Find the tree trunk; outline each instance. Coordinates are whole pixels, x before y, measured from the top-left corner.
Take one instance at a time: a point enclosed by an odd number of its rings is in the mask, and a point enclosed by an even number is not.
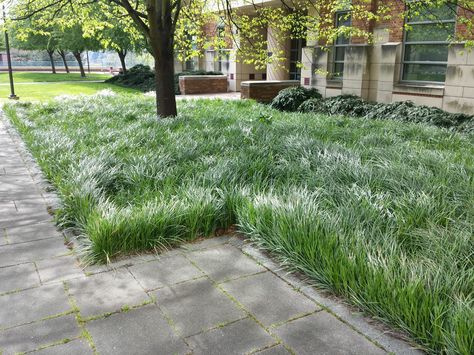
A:
[[[73,54],[78,63],[80,71],[81,77],[86,77],[86,75],[84,69],[83,63],[82,61],[81,52],[73,52]]]
[[[174,83],[174,56],[172,51],[170,52],[161,52],[162,54],[157,58],[155,58],[155,68],[156,90],[157,114],[162,117],[176,116],[177,112]]]
[[[70,73],[70,72],[66,59],[66,55],[64,51],[62,50],[58,50],[58,54],[61,56],[65,69],[66,73]]]
[[[127,54],[127,51],[125,50],[117,50],[118,55],[120,59],[122,70],[123,73],[125,74],[127,71],[126,63],[125,62],[125,58]]]
[[[56,74],[56,70],[53,56],[54,52],[54,49],[53,51],[49,50],[47,50],[48,55],[49,55],[52,71],[53,74]]]

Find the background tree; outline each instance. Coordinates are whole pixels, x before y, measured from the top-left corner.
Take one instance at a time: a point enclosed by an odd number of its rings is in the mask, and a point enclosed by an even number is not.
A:
[[[50,62],[52,73],[56,75],[56,68],[54,60],[54,54],[57,48],[58,42],[51,32],[51,28],[42,28],[27,32],[18,30],[18,28],[31,28],[31,21],[27,20],[15,23],[10,26],[9,33],[12,33],[11,40],[11,46],[15,48],[23,50],[42,51],[46,51],[48,55]]]
[[[175,51],[184,37],[188,41],[198,41],[201,36],[176,36],[176,34],[191,32],[203,23],[202,18],[211,14],[222,17],[235,40],[239,57],[247,63],[262,66],[271,61],[280,61],[283,53],[274,53],[269,57],[261,29],[269,25],[273,27],[277,41],[309,37],[321,44],[332,44],[341,34],[365,38],[370,44],[373,40],[373,35],[370,29],[372,22],[382,20],[390,21],[390,7],[401,1],[407,10],[395,15],[406,18],[413,5],[424,11],[432,11],[446,4],[457,5],[452,8],[458,9],[458,21],[466,23],[467,33],[456,34],[451,41],[465,41],[468,46],[474,45],[471,37],[474,6],[474,0],[433,0],[425,1],[393,0],[373,2],[369,0],[352,1],[348,0],[297,0],[281,1],[281,7],[268,6],[260,2],[256,3],[251,0],[240,2],[240,5],[249,5],[255,9],[256,16],[248,16],[238,8],[234,9],[231,0],[217,0],[207,3],[202,0],[129,0],[16,0],[15,5],[15,15],[20,19],[36,17],[36,22],[47,24],[60,14],[66,12],[72,15],[72,19],[82,16],[81,21],[97,23],[98,19],[90,15],[92,8],[98,5],[106,18],[115,18],[119,21],[132,21],[136,29],[141,32],[151,50],[155,62],[157,114],[164,117],[177,115],[174,88],[174,63]],[[345,9],[351,11],[352,19],[367,24],[361,28],[351,25],[334,27],[334,12]]]
[[[58,40],[58,47],[64,50],[70,51],[75,58],[78,64],[81,76],[85,77],[86,75],[82,58],[83,53],[87,50],[96,50],[101,48],[99,41],[93,38],[89,37],[85,37],[82,25],[80,23],[76,23],[69,26],[64,27]]]
[[[104,4],[99,4],[90,7],[94,11],[90,11],[88,17],[92,16],[96,17],[96,21],[86,21],[84,24],[84,36],[91,38],[95,38],[100,44],[103,49],[115,51],[119,58],[122,70],[125,74],[127,70],[126,62],[125,60],[128,53],[136,51],[140,52],[146,49],[147,45],[141,33],[138,31],[133,22],[129,17],[120,17],[120,13],[113,13],[117,11],[113,6]]]

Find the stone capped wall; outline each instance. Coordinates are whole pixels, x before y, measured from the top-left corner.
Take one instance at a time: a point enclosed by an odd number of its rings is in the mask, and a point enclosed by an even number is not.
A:
[[[300,85],[299,81],[293,80],[284,80],[280,81],[246,81],[241,83],[241,99],[253,99],[259,102],[267,103],[272,101],[274,97],[278,94],[280,90],[293,86],[298,86]]]
[[[228,87],[227,76],[223,75],[186,75],[179,77],[179,84],[180,90],[183,95],[193,94],[216,93],[223,93],[227,92]]]

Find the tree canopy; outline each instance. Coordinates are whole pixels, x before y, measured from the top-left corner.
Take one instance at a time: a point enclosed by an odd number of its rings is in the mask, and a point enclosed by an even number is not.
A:
[[[176,53],[181,60],[201,55],[206,48],[221,49],[229,46],[229,42],[234,42],[237,60],[263,68],[267,63],[279,61],[283,53],[268,54],[265,29],[270,26],[275,34],[275,42],[303,38],[321,45],[329,45],[342,35],[361,39],[369,43],[375,41],[375,35],[371,30],[373,23],[395,21],[421,15],[437,21],[443,27],[443,14],[438,9],[447,9],[456,13],[459,22],[465,30],[455,32],[447,39],[451,42],[462,42],[470,48],[474,45],[473,26],[474,0],[427,0],[420,1],[398,0],[379,1],[363,0],[356,1],[344,0],[299,0],[281,1],[281,6],[268,6],[265,1],[244,0],[237,2],[230,0],[78,0],[16,0],[10,11],[14,18],[31,19],[33,28],[45,26],[54,22],[66,30],[74,23],[80,23],[86,36],[95,37],[108,48],[133,47],[142,40],[155,58],[158,114],[165,116],[176,115],[176,107],[173,88],[174,57]],[[340,26],[335,26],[333,13],[343,10],[351,11],[351,22]],[[210,35],[209,26],[216,28],[221,23],[224,29],[224,37],[218,29]],[[403,9],[395,14],[390,10],[396,7]]]

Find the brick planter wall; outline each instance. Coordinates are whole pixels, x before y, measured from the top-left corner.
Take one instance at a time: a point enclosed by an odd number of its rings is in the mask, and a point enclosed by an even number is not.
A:
[[[279,93],[279,91],[285,88],[293,86],[300,86],[300,82],[296,80],[284,80],[280,81],[245,81],[241,83],[241,99],[253,99],[259,102],[271,102],[275,96]]]
[[[223,93],[227,92],[228,84],[226,75],[185,75],[179,77],[179,87],[182,95],[193,94],[216,93]]]

